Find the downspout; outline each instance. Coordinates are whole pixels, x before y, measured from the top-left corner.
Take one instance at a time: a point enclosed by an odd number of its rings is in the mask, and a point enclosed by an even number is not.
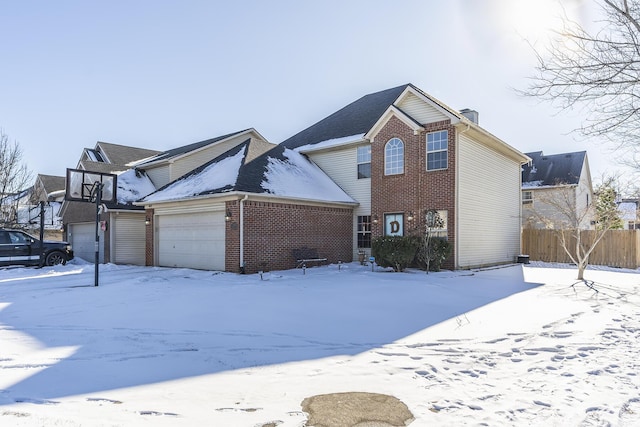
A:
[[[459,268],[459,259],[460,255],[459,250],[460,242],[459,223],[460,225],[459,216],[459,192],[460,170],[458,160],[459,162],[459,156],[460,136],[463,135],[470,130],[470,122],[465,122],[466,128],[458,134],[456,131],[455,158],[456,156],[455,175],[456,175],[455,182],[455,231],[454,229],[455,236],[455,244],[454,251],[455,255],[454,260],[454,269]]]
[[[239,241],[240,239],[239,246],[239,254],[240,272],[245,274],[244,250],[244,202],[248,199],[249,195],[245,194],[244,198],[240,200],[239,213]]]

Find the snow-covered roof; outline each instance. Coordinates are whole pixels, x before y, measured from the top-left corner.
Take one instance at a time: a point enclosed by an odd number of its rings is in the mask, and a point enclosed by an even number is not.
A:
[[[117,178],[117,191],[116,193],[118,204],[130,204],[155,191],[156,189],[152,182],[145,173],[132,169],[130,169],[119,174]]]
[[[239,170],[242,165],[246,150],[240,150],[234,155],[226,157],[208,164],[206,167],[197,173],[187,175],[169,184],[158,191],[148,196],[143,200],[146,202],[152,202],[185,199],[194,196],[216,192],[216,190],[227,189],[235,184],[238,176]]]
[[[283,153],[284,159],[272,157],[268,158],[267,170],[260,186],[271,194],[282,196],[326,201],[355,203],[355,200],[346,193],[317,166],[295,150],[285,149]]]

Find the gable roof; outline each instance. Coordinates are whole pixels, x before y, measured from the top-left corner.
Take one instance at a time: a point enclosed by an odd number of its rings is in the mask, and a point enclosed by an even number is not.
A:
[[[279,146],[249,162],[245,162],[252,139],[249,139],[209,162],[143,198],[140,203],[153,203],[187,199],[214,194],[223,194],[231,192],[266,194],[283,197],[328,202],[356,204],[354,200],[348,195],[319,168],[305,156],[293,150]]]
[[[44,189],[47,194],[57,191],[64,190],[66,185],[66,178],[62,176],[54,176],[50,175],[38,174],[38,178]]]
[[[97,142],[96,147],[101,151],[102,155],[106,157],[105,161],[117,165],[125,165],[156,155],[161,152],[154,150],[147,149],[104,142]]]
[[[406,84],[397,87],[366,95],[284,141],[280,145],[290,149],[353,135],[364,135],[403,92],[410,85]]]
[[[575,152],[550,155],[544,155],[542,151],[526,153],[532,160],[529,164],[524,165],[522,171],[522,187],[552,186],[563,185],[573,185],[578,184],[586,157],[586,151]]]
[[[230,133],[220,136],[175,148],[160,153],[136,165],[138,167],[145,167],[170,160],[201,149],[207,146],[241,134],[250,132],[252,131],[258,133],[252,128]]]

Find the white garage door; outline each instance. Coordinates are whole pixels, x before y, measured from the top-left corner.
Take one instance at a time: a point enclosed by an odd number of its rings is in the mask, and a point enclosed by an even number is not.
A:
[[[74,252],[74,257],[81,258],[91,263],[95,261],[95,223],[77,223],[68,225],[68,239]],[[102,231],[100,231],[100,239],[99,260],[100,264],[104,262],[104,236]]]
[[[157,216],[158,265],[168,267],[180,267],[210,270],[225,270],[225,231],[224,210],[215,212],[208,212],[181,214],[167,214]]]
[[[125,213],[120,213],[116,215],[112,215],[112,227],[113,237],[111,254],[113,263],[122,264],[145,265],[145,217],[144,213],[139,214]]]

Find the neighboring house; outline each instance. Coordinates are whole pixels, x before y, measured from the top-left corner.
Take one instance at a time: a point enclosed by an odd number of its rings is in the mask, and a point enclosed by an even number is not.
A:
[[[521,167],[529,161],[528,157],[478,126],[476,111],[456,111],[409,84],[364,96],[257,157],[250,156],[252,149],[250,142],[235,147],[136,203],[145,207],[147,214],[147,265],[153,265],[250,272],[290,268],[295,265],[295,252],[308,247],[330,262],[355,260],[360,250],[369,256],[372,238],[384,235],[424,234],[426,210],[436,209],[447,222],[440,233],[448,238],[454,249],[447,268],[466,268],[513,262],[520,251]]]
[[[623,228],[626,230],[640,229],[639,207],[639,203],[640,203],[638,199],[623,199],[618,205],[618,207],[623,224]]]
[[[44,228],[47,239],[56,240],[62,240],[63,236],[62,230],[63,230],[62,218],[60,216],[60,210],[64,201],[65,191],[65,177],[41,174],[38,174],[31,191],[28,210],[28,231],[36,236],[39,232],[40,224],[40,213],[41,211],[40,202],[44,202]]]
[[[586,151],[549,155],[545,155],[540,151],[526,154],[532,159],[530,163],[524,166],[522,170],[522,228],[539,228],[560,227],[562,223],[566,222],[566,211],[573,209],[581,219],[580,224],[581,229],[593,229],[595,221],[595,212],[590,207],[594,200],[594,195],[587,155]],[[560,210],[556,205],[561,201],[564,207]]]
[[[117,203],[105,203],[103,211],[100,216],[100,262],[144,265],[146,261],[146,250],[145,239],[147,223],[144,208],[132,203],[159,188],[206,163],[233,147],[249,142],[249,157],[260,155],[275,145],[268,143],[254,128],[240,131],[162,152],[110,144],[98,143],[95,149],[85,149],[77,168],[94,172],[113,173],[117,175]],[[79,202],[64,202],[69,207],[63,211],[69,239],[77,256],[92,261],[95,257],[95,236],[96,218],[95,205]]]
[[[124,264],[144,264],[144,230],[144,213],[139,207],[126,203],[107,205],[99,228],[100,242],[99,250],[100,262],[108,262]],[[92,262],[95,258],[96,216],[95,204],[73,201],[64,201],[60,211],[66,234],[65,239],[72,245],[75,256]],[[98,142],[94,148],[85,148],[77,164],[76,169],[95,172],[120,174],[131,169],[131,164],[159,154],[159,151],[102,142]]]

